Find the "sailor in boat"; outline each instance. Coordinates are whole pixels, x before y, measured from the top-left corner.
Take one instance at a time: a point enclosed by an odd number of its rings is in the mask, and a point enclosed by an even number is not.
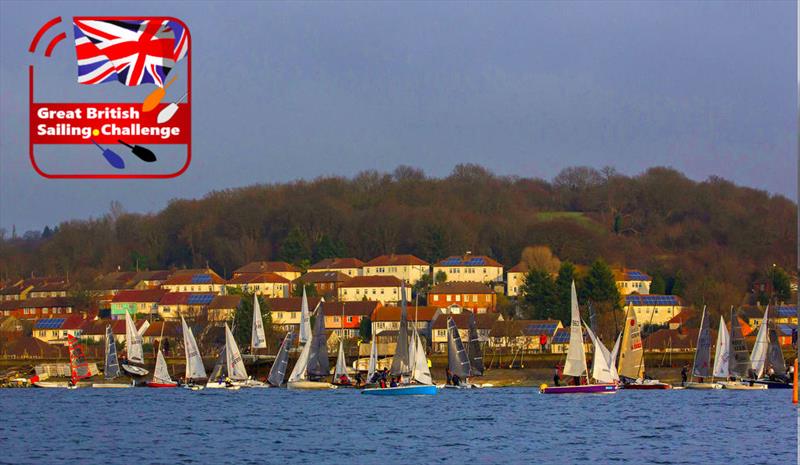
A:
[[[684,386],[688,380],[688,365],[685,364],[682,368],[681,371],[681,381],[682,379],[681,385]]]
[[[357,372],[354,378],[355,384],[357,386],[361,386],[363,383],[364,385],[362,376],[360,372]]]
[[[461,383],[460,377],[456,374],[453,374],[451,380],[453,386],[459,386]]]
[[[396,378],[392,377],[391,380],[390,387],[394,388],[398,386],[398,384],[396,380]]]
[[[452,384],[453,376],[451,371],[448,366],[448,368],[446,368],[446,376],[447,380],[446,383],[447,385],[451,385]]]
[[[560,386],[560,373],[559,366],[557,363],[554,369],[554,374],[553,379],[555,387],[556,386]]]

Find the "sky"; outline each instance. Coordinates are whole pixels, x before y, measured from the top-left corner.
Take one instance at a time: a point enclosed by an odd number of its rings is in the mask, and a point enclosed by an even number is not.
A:
[[[330,175],[351,176],[364,170],[390,171],[402,164],[420,167],[430,176],[446,176],[457,163],[479,163],[499,174],[550,179],[568,165],[613,166],[624,174],[637,174],[652,166],[671,166],[700,181],[713,175],[795,199],[797,187],[796,11],[794,2],[501,2],[211,3],[12,2],[0,2],[0,227],[20,233],[71,219],[103,216],[113,200],[134,212],[156,212],[172,198],[198,198],[212,190]],[[27,66],[45,70],[36,79],[36,101],[78,101],[88,91],[130,96],[131,89],[112,82],[91,90],[77,84],[71,17],[83,15],[172,15],[185,21],[192,33],[193,160],[185,175],[169,180],[56,180],[41,178],[31,167],[28,152]],[[61,15],[68,35],[49,59],[26,51],[34,34],[49,18]],[[43,148],[42,157],[55,167],[83,167],[96,163],[97,153],[79,147]],[[186,152],[180,147],[165,147],[164,163],[179,166]],[[171,91],[178,95],[186,88],[180,79]],[[142,97],[151,89],[137,88]]]

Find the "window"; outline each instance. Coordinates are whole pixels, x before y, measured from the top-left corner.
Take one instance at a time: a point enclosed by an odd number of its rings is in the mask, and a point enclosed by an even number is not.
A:
[[[433,295],[433,301],[437,301],[439,300],[439,296],[437,295]]]
[[[353,317],[352,316],[348,316],[347,318],[347,322],[350,323],[354,322],[353,321]]]

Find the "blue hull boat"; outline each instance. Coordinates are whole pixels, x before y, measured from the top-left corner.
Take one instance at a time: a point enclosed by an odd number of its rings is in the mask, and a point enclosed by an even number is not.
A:
[[[438,391],[437,387],[434,385],[411,385],[409,386],[403,386],[384,388],[370,388],[362,390],[360,394],[371,395],[389,396],[412,395],[436,395]]]

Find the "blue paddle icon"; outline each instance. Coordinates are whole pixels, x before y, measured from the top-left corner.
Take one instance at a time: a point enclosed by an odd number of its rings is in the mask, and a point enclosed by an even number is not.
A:
[[[104,148],[98,144],[92,139],[90,139],[96,146],[102,150],[102,154],[111,166],[118,169],[124,169],[125,165],[124,161],[121,156],[109,149]]]

